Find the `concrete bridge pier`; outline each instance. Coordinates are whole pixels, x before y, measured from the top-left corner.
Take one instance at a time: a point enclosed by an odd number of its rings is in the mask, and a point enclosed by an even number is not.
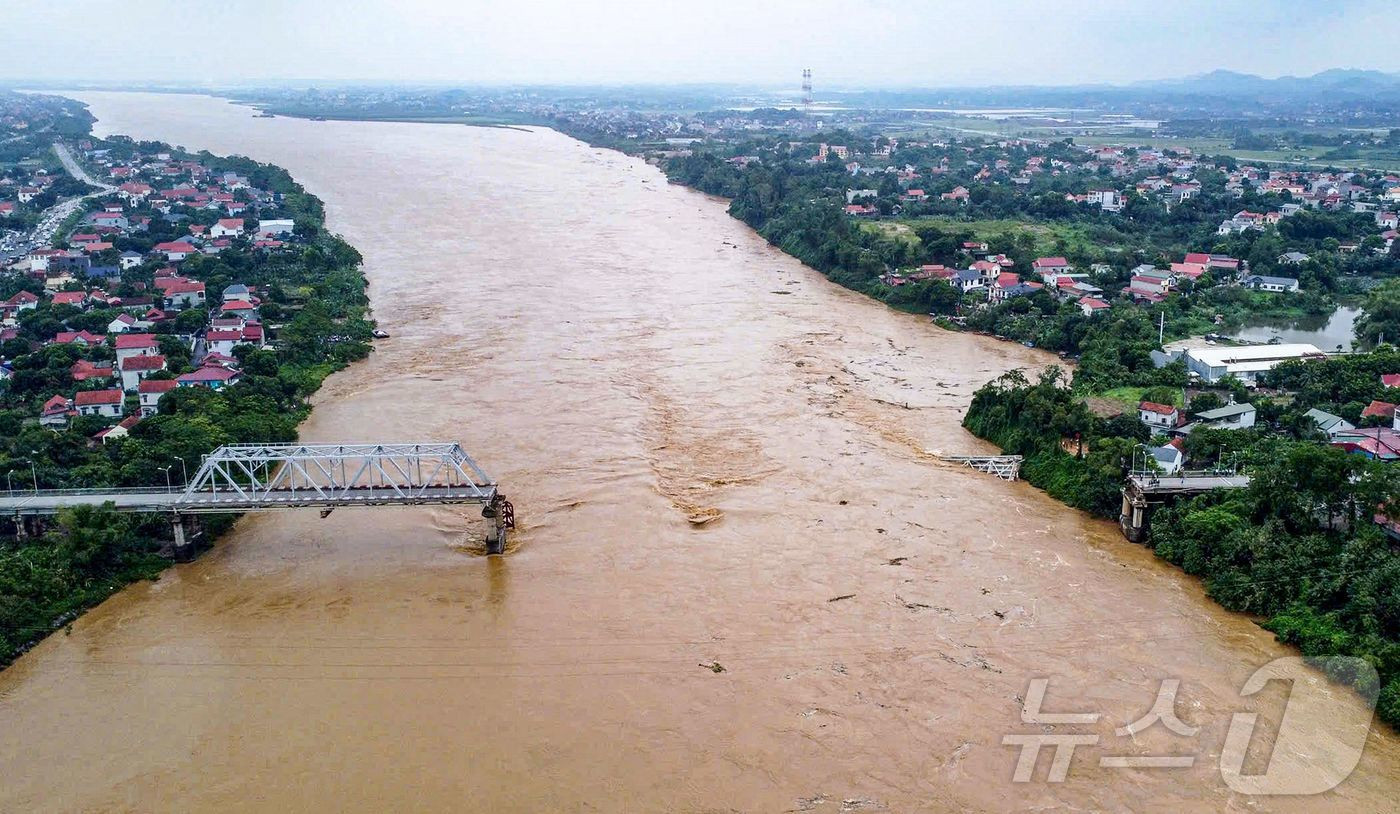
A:
[[[172,523],[174,543],[172,550],[173,558],[178,562],[187,562],[193,559],[194,547],[188,538],[185,518],[181,515],[176,514],[172,516]]]
[[[27,515],[15,514],[14,519],[16,538],[22,540],[42,535],[45,529],[43,519],[35,515]]]
[[[1123,499],[1120,514],[1120,527],[1126,539],[1135,543],[1141,543],[1145,541],[1148,533],[1152,506],[1141,493],[1125,488],[1122,492]]]

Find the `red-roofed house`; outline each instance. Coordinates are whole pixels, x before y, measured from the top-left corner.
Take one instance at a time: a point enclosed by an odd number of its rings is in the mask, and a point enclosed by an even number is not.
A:
[[[91,391],[79,391],[75,396],[73,402],[78,414],[88,416],[119,417],[122,411],[123,395],[122,391],[117,389]]]
[[[1078,305],[1086,316],[1092,316],[1093,314],[1108,310],[1111,307],[1109,303],[1101,299],[1093,297],[1083,297],[1078,300]]]
[[[1164,431],[1176,427],[1180,422],[1180,412],[1176,407],[1152,402],[1144,401],[1139,404],[1139,415],[1140,421],[1151,429]]]
[[[67,426],[72,412],[72,401],[61,395],[55,395],[42,406],[39,422],[41,426],[52,429],[61,429]]]
[[[127,391],[136,390],[139,384],[153,373],[166,369],[166,360],[163,355],[156,354],[152,355],[132,356],[123,360],[119,365],[122,388]]]
[[[1400,387],[1400,374],[1384,374],[1380,376],[1381,385],[1385,387]]]
[[[163,278],[156,281],[156,287],[164,292],[165,308],[177,310],[202,306],[205,302],[206,295],[205,284],[199,281],[176,278]]]
[[[1041,257],[1033,261],[1032,266],[1032,270],[1044,276],[1046,273],[1059,275],[1057,274],[1069,273],[1072,269],[1065,257]]]
[[[119,364],[127,358],[144,355],[155,355],[159,353],[159,343],[153,334],[144,333],[134,334],[129,333],[119,335],[114,338],[116,357]]]
[[[1172,274],[1178,277],[1185,277],[1194,280],[1203,275],[1207,270],[1205,264],[1200,264],[1187,262],[1185,263],[1174,263],[1170,264],[1170,270]]]
[[[56,292],[52,298],[53,305],[69,305],[80,307],[87,301],[87,293],[83,291],[67,291],[65,292]]]
[[[3,303],[0,303],[0,308],[16,313],[27,310],[32,310],[36,308],[39,302],[39,297],[31,292],[23,290],[21,290]]]
[[[251,302],[244,300],[236,300],[223,303],[220,310],[224,314],[241,318],[245,320],[254,319],[257,317],[257,306]]]
[[[240,218],[224,218],[217,221],[209,231],[209,237],[234,237],[241,236],[244,231],[244,221]]]
[[[137,414],[124,419],[117,424],[103,429],[93,435],[92,439],[104,444],[112,441],[127,437],[130,431],[143,417]]]
[[[175,379],[161,380],[147,380],[140,381],[137,388],[141,414],[143,416],[155,415],[159,412],[158,405],[160,398],[166,393],[178,387],[179,383]]]
[[[1374,427],[1372,428],[1344,430],[1334,435],[1332,444],[1349,452],[1359,453],[1371,459],[1389,462],[1400,460],[1400,432],[1388,427]]]
[[[1396,410],[1395,404],[1378,400],[1373,400],[1361,413],[1361,418],[1374,417],[1385,418],[1388,422],[1393,421]]]
[[[67,331],[59,332],[54,341],[57,344],[76,344],[82,346],[94,346],[100,344],[105,341],[105,336],[93,334],[85,330],[79,331]]]
[[[88,360],[80,359],[70,367],[70,374],[74,381],[80,382],[92,379],[106,380],[112,378],[114,370],[111,366],[100,366]]]
[[[163,253],[169,262],[177,262],[184,259],[189,256],[197,253],[198,251],[192,244],[182,241],[157,243],[153,250]]]

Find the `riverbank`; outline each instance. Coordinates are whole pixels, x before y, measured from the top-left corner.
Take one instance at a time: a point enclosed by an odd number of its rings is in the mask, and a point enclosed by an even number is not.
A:
[[[126,339],[146,337],[159,368],[148,380],[176,385],[175,376],[199,374],[215,385],[178,387],[138,402],[131,382],[125,404],[109,417],[58,414],[55,426],[32,424],[39,402],[49,403],[54,390],[70,388],[69,365],[112,371],[111,350],[104,345],[61,343],[54,339],[62,331],[104,333],[110,321],[130,309],[85,297],[77,307],[41,299],[6,344],[7,351],[30,347],[12,358],[15,374],[0,397],[0,414],[8,428],[0,439],[0,468],[31,470],[34,488],[168,486],[171,472],[182,477],[219,444],[294,440],[297,424],[309,414],[311,398],[329,374],[369,354],[372,323],[367,317],[366,283],[357,251],[325,228],[324,206],[281,168],[242,159],[185,152],[166,144],[147,142],[138,149],[217,177],[239,179],[240,188],[259,191],[258,209],[266,218],[281,212],[296,220],[296,234],[257,245],[246,237],[175,263],[151,249],[166,224],[109,236],[117,250],[147,257],[105,284],[111,293],[141,302],[141,293],[160,288],[162,276],[201,296],[198,304],[157,320],[140,309],[147,333],[131,332]],[[0,666],[6,666],[51,632],[70,625],[77,616],[131,582],[160,577],[170,545],[170,525],[162,518],[127,516],[99,507],[59,513],[45,534],[0,540]],[[130,140],[111,138],[86,145],[85,154],[137,164],[141,160]],[[221,315],[223,336],[235,322],[241,338],[221,339],[220,352],[193,359],[192,348],[202,348]],[[198,545],[205,548],[232,525],[233,517],[205,517]],[[148,203],[125,201],[121,222],[160,218]],[[203,300],[206,287],[217,293],[236,289],[249,302],[211,299],[226,312],[209,314]],[[196,223],[209,215],[178,204],[180,222]],[[62,146],[67,170],[93,181]],[[97,375],[77,393],[112,385]],[[126,415],[114,436],[109,425]],[[34,286],[15,278],[4,284]],[[92,215],[80,208],[75,219]]]

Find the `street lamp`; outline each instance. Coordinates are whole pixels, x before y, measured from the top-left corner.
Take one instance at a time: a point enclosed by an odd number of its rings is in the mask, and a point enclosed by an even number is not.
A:
[[[35,462],[32,458],[27,460],[31,466],[31,472],[33,480],[33,491],[37,494],[38,490],[37,479],[37,470]]]
[[[180,456],[173,456],[175,460],[181,461],[182,469],[183,481],[185,485],[188,485],[189,481],[187,468],[185,459]]]
[[[6,474],[7,482],[7,489],[10,494],[13,494],[13,489],[12,480],[13,470],[9,470]]]
[[[173,465],[169,465],[169,466],[157,468],[164,473],[167,484],[167,492],[173,491],[170,476],[170,471],[173,467]]]

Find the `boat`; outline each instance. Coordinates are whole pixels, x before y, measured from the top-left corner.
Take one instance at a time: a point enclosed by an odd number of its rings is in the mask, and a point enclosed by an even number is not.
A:
[[[377,339],[382,339],[391,337],[389,333],[381,329],[377,329],[372,330],[372,336]]]

